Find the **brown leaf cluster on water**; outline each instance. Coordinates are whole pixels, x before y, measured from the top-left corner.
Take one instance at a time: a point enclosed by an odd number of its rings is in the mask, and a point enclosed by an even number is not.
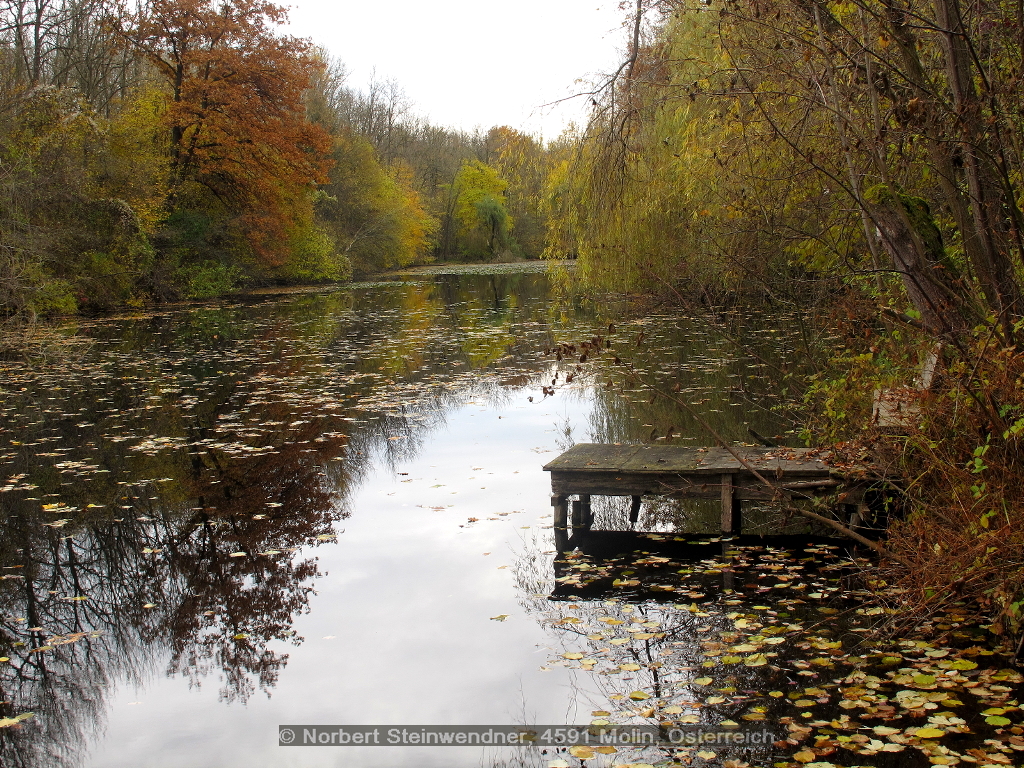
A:
[[[723,542],[720,556],[706,540],[678,543],[677,547],[703,546],[664,557],[647,551],[687,537],[644,534],[640,550],[605,559],[571,552],[556,562],[556,595],[567,598],[566,587],[580,594],[573,603],[551,603],[544,610],[564,649],[548,661],[549,667],[566,666],[591,676],[608,701],[607,709],[594,712],[594,723],[646,724],[669,728],[696,726],[711,730],[758,723],[777,732],[773,751],[739,753],[718,747],[701,756],[694,747],[675,750],[672,765],[690,765],[694,759],[749,760],[753,765],[802,766],[884,765],[896,753],[908,765],[1009,765],[1024,748],[1020,698],[1024,677],[983,644],[986,636],[960,605],[939,616],[948,641],[878,636],[872,632],[895,612],[872,604],[870,591],[852,591],[842,576],[858,566],[834,546],[818,545],[797,549]],[[623,754],[623,760],[654,765],[668,756],[637,747]],[[675,595],[657,597],[658,586]],[[604,592],[592,591],[603,582]]]

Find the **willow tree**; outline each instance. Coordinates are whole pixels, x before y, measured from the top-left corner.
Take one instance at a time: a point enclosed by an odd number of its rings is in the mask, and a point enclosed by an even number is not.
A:
[[[543,206],[544,189],[551,166],[552,156],[541,141],[534,137],[506,126],[491,128],[487,135],[486,144],[491,161],[501,178],[507,180],[508,186],[505,192],[509,214],[515,222],[515,249],[523,256],[538,257],[544,249],[545,227],[545,212]]]
[[[549,201],[552,212],[548,255],[577,254],[582,275],[591,282],[635,289],[649,288],[715,297],[725,290],[754,288],[770,291],[789,288],[793,275],[787,273],[785,260],[774,256],[794,241],[810,186],[804,174],[796,175],[777,146],[749,141],[756,128],[749,104],[731,94],[730,64],[717,38],[718,16],[704,8],[667,16],[645,36],[635,38],[638,46],[626,65],[600,95],[576,156],[550,178]]]
[[[507,209],[505,194],[508,184],[494,168],[478,160],[464,161],[451,186],[451,220],[456,230],[456,248],[460,254],[473,259],[493,258],[510,246],[513,221]]]
[[[1024,428],[1024,356],[1017,347],[1024,320],[1024,98],[1018,85],[1024,78],[1024,11],[1018,2],[943,0],[730,0],[720,3],[638,0],[633,29],[642,31],[641,14],[658,13],[650,34],[634,33],[630,56],[601,93],[590,135],[577,162],[579,211],[568,230],[581,246],[580,256],[600,265],[622,265],[635,276],[646,267],[681,294],[680,280],[695,261],[709,257],[742,266],[741,283],[804,269],[811,284],[828,276],[835,318],[846,336],[809,388],[809,440],[862,440],[855,445],[907,477],[904,497],[913,513],[889,531],[889,541],[913,567],[898,574],[908,598],[931,610],[969,596],[984,606],[994,627],[1021,631],[1024,621],[1024,572],[1018,555],[1024,543],[1024,484],[1018,459]],[[670,239],[672,214],[693,214],[702,200],[712,219],[688,256],[661,252],[643,237],[641,211]],[[897,437],[872,430],[872,394],[889,391],[906,406]],[[747,230],[762,250],[761,260],[741,258],[743,241],[720,237]],[[703,20],[705,38],[681,35],[687,17]],[[596,257],[593,249],[610,244],[623,250],[627,258]],[[618,215],[595,218],[586,205]],[[694,185],[688,174],[711,179]]]

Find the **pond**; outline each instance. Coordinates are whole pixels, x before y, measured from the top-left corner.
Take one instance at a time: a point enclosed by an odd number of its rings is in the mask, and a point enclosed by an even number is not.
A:
[[[0,763],[6,766],[412,766],[680,764],[921,764],[942,760],[998,764],[1019,745],[1018,674],[997,662],[979,630],[947,617],[957,649],[917,640],[864,640],[880,608],[864,608],[844,579],[864,562],[770,507],[754,513],[749,537],[726,541],[714,535],[715,508],[701,501],[647,503],[632,534],[618,499],[601,500],[594,536],[572,552],[555,552],[546,462],[579,441],[713,444],[694,413],[729,440],[752,442],[754,434],[795,445],[783,398],[768,372],[803,370],[808,333],[798,317],[633,315],[624,299],[580,299],[529,264],[523,268],[420,270],[395,280],[76,322],[40,355],[4,365],[0,489],[0,659]],[[280,724],[394,725],[571,724],[594,722],[771,725],[786,743],[755,752],[652,748],[597,752],[473,747],[279,747]],[[553,346],[598,337],[612,345],[597,362],[551,353]],[[651,387],[676,388],[687,409],[652,395]]]

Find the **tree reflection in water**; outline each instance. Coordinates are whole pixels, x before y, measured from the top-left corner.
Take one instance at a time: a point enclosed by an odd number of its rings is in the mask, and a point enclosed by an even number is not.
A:
[[[522,607],[549,629],[554,642],[549,665],[568,666],[587,676],[579,689],[591,691],[592,716],[586,722],[655,725],[664,728],[698,725],[707,729],[768,726],[780,739],[787,735],[779,720],[785,704],[767,692],[792,692],[794,684],[809,685],[807,663],[795,660],[795,645],[805,639],[798,621],[821,616],[798,595],[770,594],[774,588],[753,583],[761,568],[804,568],[809,580],[817,566],[799,565],[789,548],[809,547],[827,571],[838,559],[835,547],[808,537],[729,539],[705,536],[605,531],[592,531],[576,535],[564,552],[543,551],[540,540],[529,541],[518,559],[515,573]],[[650,747],[627,750],[616,759],[652,763],[671,757],[693,759],[692,751]],[[718,758],[770,764],[773,747],[753,749],[715,748]],[[819,586],[827,595],[835,587]],[[823,672],[831,662],[821,658]]]
[[[258,688],[269,692],[288,656],[267,647],[273,640],[299,641],[290,628],[295,616],[304,611],[319,573],[315,561],[296,552],[334,539],[336,522],[347,516],[339,502],[352,471],[345,458],[345,440],[310,443],[322,434],[322,425],[314,420],[266,455],[227,460],[215,450],[196,455],[165,483],[124,482],[115,514],[106,506],[89,509],[86,500],[60,488],[64,505],[86,508],[75,517],[73,535],[63,535],[71,526],[52,527],[53,514],[22,509],[5,520],[5,572],[24,577],[7,581],[3,591],[2,646],[10,661],[3,670],[4,715],[11,716],[27,706],[35,711],[37,724],[25,739],[11,729],[3,733],[3,765],[43,765],[53,758],[70,763],[77,746],[102,722],[103,694],[110,681],[121,678],[138,683],[169,650],[168,672],[187,676],[194,685],[215,671],[221,675],[221,698],[244,701]],[[60,754],[44,756],[38,750],[55,750]]]
[[[543,275],[452,277],[254,303],[170,310],[126,320],[80,321],[73,331],[92,340],[77,357],[42,363],[8,363],[0,373],[5,397],[0,410],[0,522],[0,656],[0,717],[36,712],[29,726],[0,729],[0,764],[16,766],[72,765],[82,745],[103,728],[107,693],[119,682],[140,685],[165,670],[198,686],[217,675],[222,700],[242,701],[273,688],[287,662],[286,645],[302,642],[291,630],[296,616],[307,610],[320,572],[308,552],[334,540],[347,513],[349,494],[367,472],[409,459],[423,444],[425,432],[445,424],[446,412],[474,396],[500,403],[503,393],[556,379],[562,386],[578,361],[557,363],[538,354],[553,343],[621,321],[621,304],[552,300]],[[673,412],[617,379],[613,388],[600,390],[589,440],[645,440],[650,424],[687,425]],[[709,368],[721,371],[722,383],[736,378],[692,321],[660,318],[679,339],[671,344],[673,360],[653,353],[638,362],[665,376],[704,376]],[[651,685],[668,686],[657,661],[666,644],[653,636],[648,644],[609,647],[640,666]],[[666,631],[683,639],[696,619],[684,614]],[[568,389],[581,397],[594,397],[589,378],[582,377]],[[653,606],[633,612],[670,627]],[[726,433],[743,434],[738,407]],[[756,427],[767,435],[778,432],[774,422]],[[626,621],[626,604],[609,605]]]
[[[547,364],[532,353],[550,340],[550,307],[543,275],[510,275],[500,287],[491,278],[449,279],[261,303],[168,311],[122,321],[80,321],[73,330],[93,340],[80,356],[37,365],[30,360],[5,366],[0,449],[6,475],[0,488],[0,656],[0,718],[35,712],[24,726],[0,729],[0,765],[17,766],[71,765],[82,759],[79,750],[104,727],[106,695],[118,681],[140,685],[162,668],[198,686],[217,676],[223,701],[245,701],[259,689],[269,695],[288,659],[283,643],[299,644],[292,622],[307,609],[320,572],[309,551],[334,540],[347,513],[347,496],[366,472],[407,458],[421,446],[425,427],[443,425],[446,411],[476,393],[499,400],[503,387],[526,387]]]

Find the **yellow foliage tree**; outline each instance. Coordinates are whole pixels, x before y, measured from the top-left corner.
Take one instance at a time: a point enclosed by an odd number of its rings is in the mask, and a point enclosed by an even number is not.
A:
[[[478,160],[471,160],[463,163],[452,184],[453,218],[457,228],[457,249],[461,255],[474,259],[493,258],[510,245],[513,222],[506,206],[505,192],[508,184],[494,168]]]

